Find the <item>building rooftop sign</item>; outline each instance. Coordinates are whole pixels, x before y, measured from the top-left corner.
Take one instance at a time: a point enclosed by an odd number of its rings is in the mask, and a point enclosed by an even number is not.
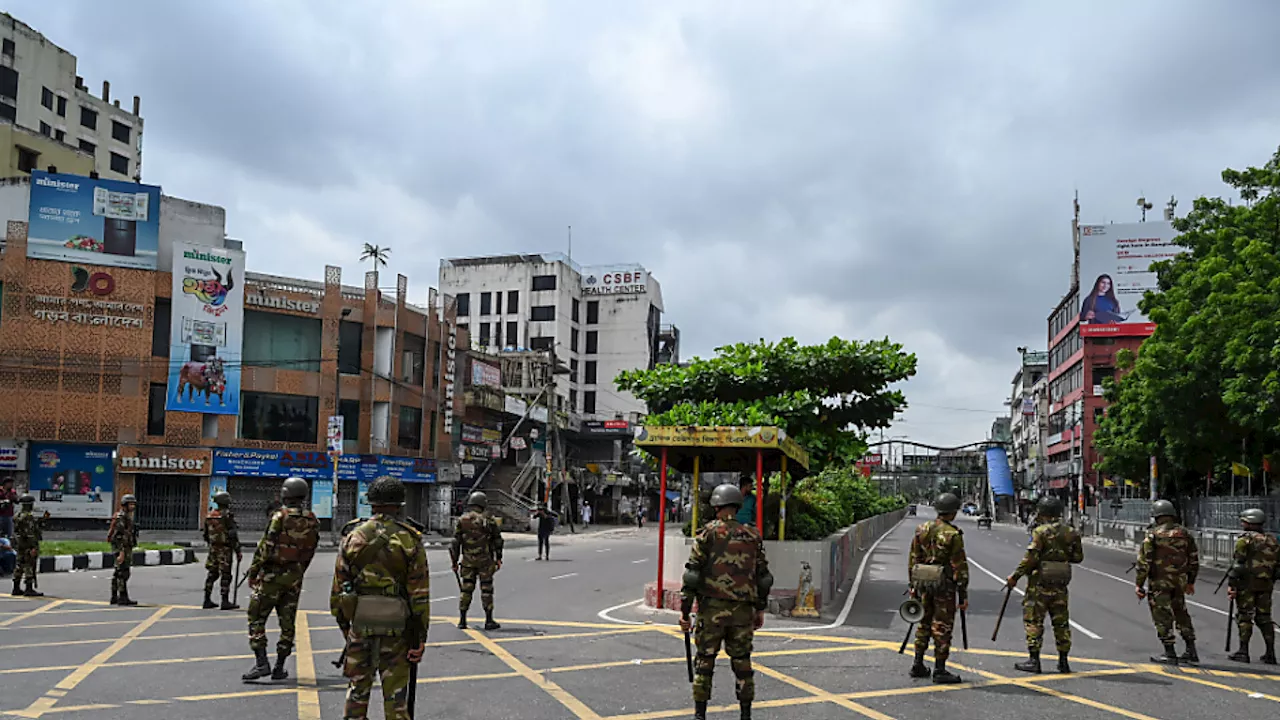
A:
[[[642,294],[648,290],[648,272],[640,265],[623,265],[621,266],[601,266],[584,268],[582,272],[582,289],[584,295],[603,295]]]

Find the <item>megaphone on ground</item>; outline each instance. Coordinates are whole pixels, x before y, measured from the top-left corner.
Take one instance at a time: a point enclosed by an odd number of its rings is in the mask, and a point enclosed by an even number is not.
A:
[[[913,599],[908,599],[901,604],[898,610],[900,617],[905,621],[909,623],[917,623],[924,617],[924,609],[922,604],[919,600]]]

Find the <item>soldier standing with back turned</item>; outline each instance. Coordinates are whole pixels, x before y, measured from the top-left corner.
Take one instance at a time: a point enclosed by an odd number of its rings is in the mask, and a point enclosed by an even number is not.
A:
[[[380,675],[386,720],[409,720],[410,665],[421,661],[430,617],[429,568],[419,529],[399,517],[405,498],[405,488],[399,479],[383,476],[373,482],[367,494],[374,517],[350,521],[343,529],[329,605],[347,641],[344,675],[350,680],[344,714],[346,720],[365,720],[374,679]]]
[[[769,571],[762,538],[754,527],[739,523],[735,516],[744,501],[741,491],[730,483],[714,488],[710,503],[716,517],[698,532],[683,574],[680,628],[687,633],[691,626],[690,614],[696,598],[698,606],[695,644],[697,649],[693,687],[696,719],[705,720],[707,704],[711,696],[715,661],[722,642],[735,676],[735,687],[742,720],[750,720],[755,688],[751,656],[754,631],[762,626],[773,579]]]
[[[1244,532],[1235,544],[1233,565],[1230,574],[1228,596],[1235,600],[1239,638],[1239,650],[1228,658],[1237,662],[1250,663],[1249,645],[1253,627],[1256,623],[1265,644],[1265,651],[1259,660],[1265,664],[1277,665],[1275,650],[1275,630],[1272,617],[1272,593],[1277,574],[1277,564],[1280,560],[1280,542],[1262,530],[1267,519],[1263,510],[1255,508],[1245,510],[1240,517]]]
[[[12,596],[40,597],[44,595],[34,589],[35,577],[38,570],[39,547],[42,537],[44,519],[36,517],[33,513],[35,498],[29,494],[24,494],[18,500],[21,509],[16,517],[14,525],[17,557],[13,578]],[[20,584],[25,579],[25,590],[20,588]]]
[[[935,667],[932,673],[933,681],[939,684],[961,683],[962,677],[945,669],[949,655],[956,611],[968,609],[967,593],[969,572],[962,531],[952,524],[961,503],[953,493],[942,493],[935,500],[936,520],[919,525],[912,540],[908,567],[911,584],[911,596],[920,600],[924,613],[917,630],[915,645],[915,658],[909,674],[917,678],[929,677],[930,673],[923,661],[931,636],[934,642]]]
[[[231,586],[235,579],[232,567],[232,555],[239,562],[242,556],[237,525],[231,509],[231,495],[223,491],[214,495],[214,501],[217,507],[206,516],[203,534],[208,547],[208,555],[206,563],[207,576],[204,589],[204,610],[219,607],[223,610],[238,609],[238,605],[231,602],[229,598]],[[220,577],[221,605],[215,604],[211,597],[214,584]]]
[[[138,603],[131,599],[128,592],[128,582],[131,576],[131,569],[134,549],[138,542],[138,531],[135,519],[136,497],[130,493],[121,497],[121,507],[113,519],[109,529],[107,539],[115,556],[115,562],[112,579],[111,604],[123,606],[134,606]]]
[[[1176,665],[1180,662],[1194,664],[1199,662],[1195,641],[1195,633],[1191,618],[1186,606],[1186,596],[1195,594],[1195,583],[1199,570],[1198,549],[1194,538],[1188,530],[1178,522],[1177,513],[1171,501],[1158,499],[1152,506],[1152,513],[1155,523],[1148,532],[1139,550],[1135,581],[1137,598],[1147,598],[1154,626],[1164,647],[1164,655],[1150,657],[1153,662]],[[1181,658],[1177,655],[1174,630],[1176,625],[1187,647]]]
[[[493,619],[494,574],[501,569],[504,543],[498,523],[486,513],[487,497],[482,491],[471,492],[467,500],[468,510],[458,519],[450,551],[453,572],[457,574],[461,568],[458,629],[467,629],[467,616],[478,578],[481,591],[482,606],[486,614],[485,630],[497,630],[502,626]]]
[[[245,680],[254,680],[269,674],[273,680],[288,678],[284,665],[294,646],[295,623],[304,575],[315,553],[319,539],[319,524],[314,514],[302,508],[310,493],[306,480],[292,476],[283,483],[281,493],[284,507],[275,513],[255,552],[248,575],[248,582],[253,591],[248,610],[250,645],[255,654],[255,665],[241,677]],[[277,644],[277,660],[274,669],[270,665],[267,654],[266,622],[274,608],[280,627],[280,637]]]
[[[1038,503],[1036,525],[1022,561],[1006,581],[1009,588],[1014,587],[1020,577],[1027,576],[1028,582],[1023,602],[1025,630],[1029,657],[1027,661],[1015,664],[1015,668],[1024,672],[1041,673],[1040,655],[1046,614],[1051,616],[1060,673],[1071,673],[1068,660],[1072,642],[1069,615],[1069,596],[1068,587],[1071,577],[1071,564],[1081,563],[1084,558],[1081,537],[1075,529],[1062,523],[1063,504],[1058,498],[1046,497]]]

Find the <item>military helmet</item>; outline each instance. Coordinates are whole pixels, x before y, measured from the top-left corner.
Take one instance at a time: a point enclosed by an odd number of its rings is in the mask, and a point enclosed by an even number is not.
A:
[[[1064,511],[1064,507],[1061,500],[1052,496],[1047,496],[1039,500],[1037,507],[1037,513],[1044,516],[1053,517],[1060,517]]]
[[[1264,511],[1258,508],[1251,508],[1243,511],[1240,516],[1240,520],[1245,523],[1257,525],[1263,525],[1266,521],[1266,515]]]
[[[1171,501],[1162,499],[1153,503],[1151,512],[1152,518],[1158,518],[1166,516],[1177,517],[1177,511]]]
[[[299,477],[290,477],[283,482],[281,490],[281,498],[283,502],[294,501],[299,501],[308,497],[309,493],[309,485],[305,480]]]
[[[939,515],[952,514],[959,511],[961,504],[959,498],[955,495],[951,493],[941,493],[936,498],[934,504],[935,510]]]
[[[137,501],[136,498],[133,494],[126,494],[121,498],[120,503],[123,506],[131,503],[135,505]]]
[[[30,505],[35,503],[35,497],[29,493],[24,493],[19,499],[19,503],[23,505]]]
[[[372,506],[403,506],[405,502],[406,491],[404,485],[399,479],[388,476],[380,476],[370,486],[367,493],[368,502]]]
[[[710,501],[711,507],[716,509],[726,506],[736,506],[741,507],[744,501],[743,495],[740,489],[732,484],[723,484],[714,488]]]
[[[468,496],[467,503],[468,507],[474,506],[483,509],[487,508],[488,504],[488,499],[486,493],[479,491],[475,491]]]
[[[225,491],[220,491],[214,495],[213,499],[215,504],[221,507],[229,506],[232,500],[231,495]]]

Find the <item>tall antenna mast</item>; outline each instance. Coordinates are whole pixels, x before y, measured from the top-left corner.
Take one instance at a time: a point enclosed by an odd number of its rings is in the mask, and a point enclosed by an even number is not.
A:
[[[572,227],[570,224],[568,227],[568,256],[571,261],[572,259]]]

